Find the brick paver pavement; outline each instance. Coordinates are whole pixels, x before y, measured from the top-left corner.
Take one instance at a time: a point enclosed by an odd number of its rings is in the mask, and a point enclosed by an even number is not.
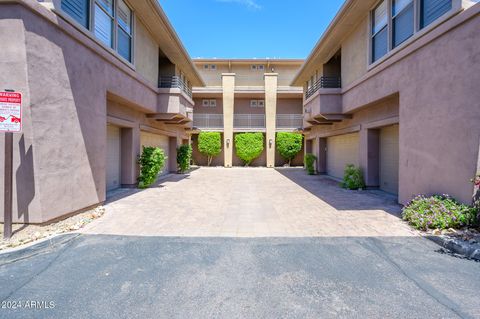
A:
[[[173,175],[164,180],[156,187],[141,191],[133,191],[121,190],[106,206],[106,215],[86,227],[83,232],[93,234],[102,234],[152,236],[223,237],[319,237],[416,236],[415,232],[399,218],[400,206],[396,204],[393,197],[377,191],[348,191],[338,187],[338,183],[322,176],[309,176],[301,169],[231,168],[201,168],[193,171],[189,176]]]

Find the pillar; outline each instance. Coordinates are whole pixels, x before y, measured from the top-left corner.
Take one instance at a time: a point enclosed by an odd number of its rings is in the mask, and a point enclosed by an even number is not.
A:
[[[360,168],[362,169],[366,186],[372,187],[376,187],[380,185],[379,177],[380,155],[380,148],[379,144],[380,134],[380,129],[362,129],[360,132],[360,160],[359,158]]]
[[[223,99],[223,113],[224,131],[223,135],[224,161],[224,167],[232,167],[233,151],[233,134],[234,112],[234,101],[235,79],[235,73],[222,73]]]
[[[275,167],[275,151],[276,147],[275,143],[276,137],[276,119],[277,97],[277,93],[278,73],[265,73],[264,77],[265,79],[265,105],[266,127],[266,143],[267,167],[271,168]]]

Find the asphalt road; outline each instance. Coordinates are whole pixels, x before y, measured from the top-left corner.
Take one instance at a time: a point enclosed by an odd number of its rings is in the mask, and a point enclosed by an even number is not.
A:
[[[250,239],[138,237],[91,235],[81,235],[57,247],[41,251],[36,255],[0,265],[0,296],[2,301],[0,318],[246,318],[480,318],[480,263],[440,253],[437,245],[425,239],[416,237],[368,238],[304,238]],[[15,304],[24,308],[10,309]]]

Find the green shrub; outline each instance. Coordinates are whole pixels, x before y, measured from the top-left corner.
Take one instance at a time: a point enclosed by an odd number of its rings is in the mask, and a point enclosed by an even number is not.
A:
[[[159,174],[164,167],[167,158],[164,153],[163,149],[154,147],[143,147],[142,153],[139,159],[140,169],[139,184],[139,188],[147,188],[153,184],[156,180]]]
[[[192,156],[192,149],[191,145],[187,144],[186,144],[179,146],[177,150],[177,162],[180,174],[181,173],[183,173],[190,169],[190,164]]]
[[[276,134],[276,143],[277,149],[280,155],[287,161],[290,166],[291,160],[301,151],[303,143],[303,135],[298,133],[284,132],[280,132]]]
[[[198,148],[199,152],[207,157],[207,165],[210,166],[212,161],[214,157],[219,155],[222,149],[221,134],[218,132],[201,132],[198,137]]]
[[[261,155],[264,149],[264,138],[263,133],[241,133],[235,135],[235,143],[236,153],[239,158],[244,162],[247,167],[250,163]]]
[[[468,226],[478,225],[478,210],[470,206],[462,204],[451,197],[447,195],[436,195],[429,197],[423,195],[419,195],[412,200],[408,205],[404,207],[402,213],[403,219],[407,221],[415,228],[420,230],[458,228]]]
[[[355,167],[355,165],[351,164],[347,164],[345,168],[343,181],[342,186],[343,187],[347,189],[354,190],[361,189],[365,187],[365,185],[362,172],[360,168]]]
[[[314,165],[317,158],[315,155],[309,153],[305,155],[304,159],[306,167],[306,169],[309,175],[314,175],[315,173],[315,169]]]

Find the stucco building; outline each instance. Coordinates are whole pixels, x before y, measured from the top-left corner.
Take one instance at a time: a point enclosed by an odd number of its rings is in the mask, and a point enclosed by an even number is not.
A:
[[[400,203],[407,203],[415,194],[447,193],[467,203],[471,202],[473,187],[470,180],[479,168],[480,106],[480,91],[477,86],[480,81],[480,5],[470,1],[445,0],[347,0],[307,59],[291,85],[304,85],[304,128],[307,141],[306,151],[317,154],[317,171],[341,179],[345,164],[352,163],[362,168],[366,184],[398,195]]]
[[[194,109],[192,138],[195,162],[202,165],[206,164],[206,157],[198,153],[196,145],[199,131],[217,131],[222,133],[223,145],[222,154],[214,159],[213,165],[229,167],[236,166],[243,166],[243,162],[235,155],[234,134],[248,132],[263,132],[265,139],[265,148],[263,154],[251,164],[255,166],[261,166],[272,167],[284,165],[284,161],[276,151],[275,140],[277,132],[297,132],[302,130],[302,87],[294,87],[290,85],[304,60],[237,59],[233,60],[219,59],[195,59],[194,62],[206,84],[204,87],[193,87],[193,94],[195,105]],[[293,165],[303,165],[303,151],[293,161]]]
[[[186,130],[191,128],[193,105],[191,87],[204,84],[192,61],[156,0],[136,1],[79,0],[45,1],[26,0],[6,1],[0,2],[0,41],[2,45],[0,57],[0,88],[17,90],[23,94],[23,134],[15,134],[14,149],[14,221],[36,223],[43,222],[102,203],[108,190],[137,184],[138,170],[137,159],[143,145],[162,147],[169,158],[165,172],[176,170],[176,146],[188,142],[189,137]],[[3,202],[3,182],[0,193],[0,202]],[[0,173],[3,177],[3,158]],[[0,148],[3,149],[3,133]]]
[[[304,150],[293,163],[301,166],[304,152],[317,154],[316,170],[336,178],[342,178],[345,164],[355,164],[363,170],[367,185],[398,195],[399,201],[405,203],[418,193],[448,193],[465,202],[470,202],[473,186],[469,181],[480,167],[479,153],[480,121],[480,4],[467,0],[347,0],[306,60],[252,59],[191,59],[156,0],[0,0],[0,90],[9,89],[23,93],[23,132],[14,136],[14,222],[43,223],[105,202],[107,191],[122,187],[135,187],[138,176],[137,158],[143,146],[161,146],[169,158],[165,173],[176,171],[176,149],[179,144],[192,142],[194,149],[194,159],[197,164],[205,164],[206,159],[195,150],[198,133],[202,131],[222,132],[223,152],[212,164],[228,167],[242,165],[234,150],[234,134],[242,132],[261,132],[265,134],[265,152],[253,165],[272,167],[285,164],[276,152],[275,135],[278,131],[303,132],[305,136]],[[0,183],[0,202],[3,202],[3,183]],[[0,138],[0,150],[4,143],[3,134]],[[0,160],[0,175],[4,166]]]

